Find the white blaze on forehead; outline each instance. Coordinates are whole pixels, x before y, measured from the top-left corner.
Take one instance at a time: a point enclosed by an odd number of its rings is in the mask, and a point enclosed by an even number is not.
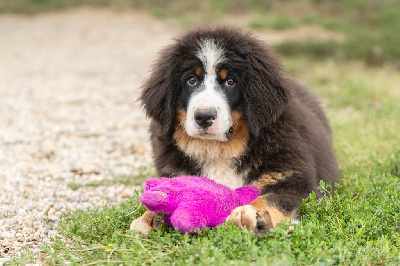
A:
[[[197,56],[201,61],[202,62],[207,75],[212,76],[212,75],[216,75],[216,67],[217,65],[225,60],[224,55],[223,49],[219,46],[213,40],[207,39],[200,44],[200,48],[198,52],[197,51]]]

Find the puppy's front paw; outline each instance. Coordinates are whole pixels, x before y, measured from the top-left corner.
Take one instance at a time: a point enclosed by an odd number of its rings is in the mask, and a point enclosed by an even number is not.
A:
[[[274,228],[268,211],[262,212],[257,211],[252,205],[245,205],[236,208],[232,212],[226,219],[227,222],[231,222],[235,224],[239,227],[245,227],[249,230],[254,231],[257,236],[262,238],[265,233],[270,231],[271,228]]]
[[[257,212],[252,206],[248,205],[246,205],[235,208],[230,215],[226,218],[226,222],[231,222],[235,224],[240,227],[245,227],[249,230],[253,230],[255,228],[256,224],[256,220]]]
[[[134,230],[147,237],[150,231],[158,229],[161,223],[161,219],[157,214],[157,213],[149,211],[146,211],[142,216],[132,221],[132,222],[130,226],[130,230]]]

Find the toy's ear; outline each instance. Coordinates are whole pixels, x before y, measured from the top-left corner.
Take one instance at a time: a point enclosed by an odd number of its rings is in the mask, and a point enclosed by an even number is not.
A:
[[[244,186],[236,189],[234,190],[237,194],[239,198],[240,204],[239,206],[249,204],[260,196],[260,192],[258,188],[254,186],[250,185],[246,186]]]
[[[147,80],[142,86],[142,92],[140,98],[140,100],[148,117],[152,118],[162,126],[163,134],[166,135],[171,130],[174,116],[175,114],[175,104],[179,83],[179,79],[174,76],[174,55],[173,47],[169,46],[162,51],[158,60],[154,65],[150,75]]]
[[[170,186],[168,185],[171,181],[171,178],[161,177],[159,178],[151,178],[146,181],[145,191],[146,190],[154,190],[154,188],[164,186],[165,188],[165,185]]]
[[[285,88],[280,62],[272,52],[268,51],[261,41],[255,41],[250,44],[250,50],[246,57],[248,69],[245,71],[244,76],[242,91],[245,101],[245,113],[250,129],[251,133],[257,136],[261,129],[276,121],[282,113],[290,100],[290,92]]]
[[[148,179],[146,182],[145,191],[152,190],[152,188],[153,188],[159,185],[160,181],[160,179],[158,178],[150,178],[152,179]]]

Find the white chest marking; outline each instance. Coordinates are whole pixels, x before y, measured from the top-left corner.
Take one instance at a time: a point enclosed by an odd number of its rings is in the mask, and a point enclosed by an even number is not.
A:
[[[219,183],[229,187],[235,189],[244,185],[244,180],[243,175],[237,174],[231,161],[225,161],[219,160],[216,162],[204,162],[202,170],[202,175]]]

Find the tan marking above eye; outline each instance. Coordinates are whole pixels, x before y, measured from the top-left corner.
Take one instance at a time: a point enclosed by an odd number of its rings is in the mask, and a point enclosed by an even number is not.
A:
[[[221,70],[220,75],[221,79],[224,80],[226,79],[228,75],[228,71],[226,69],[222,69],[224,70]]]
[[[200,76],[201,70],[201,68],[199,67],[195,67],[195,74],[198,76]]]

